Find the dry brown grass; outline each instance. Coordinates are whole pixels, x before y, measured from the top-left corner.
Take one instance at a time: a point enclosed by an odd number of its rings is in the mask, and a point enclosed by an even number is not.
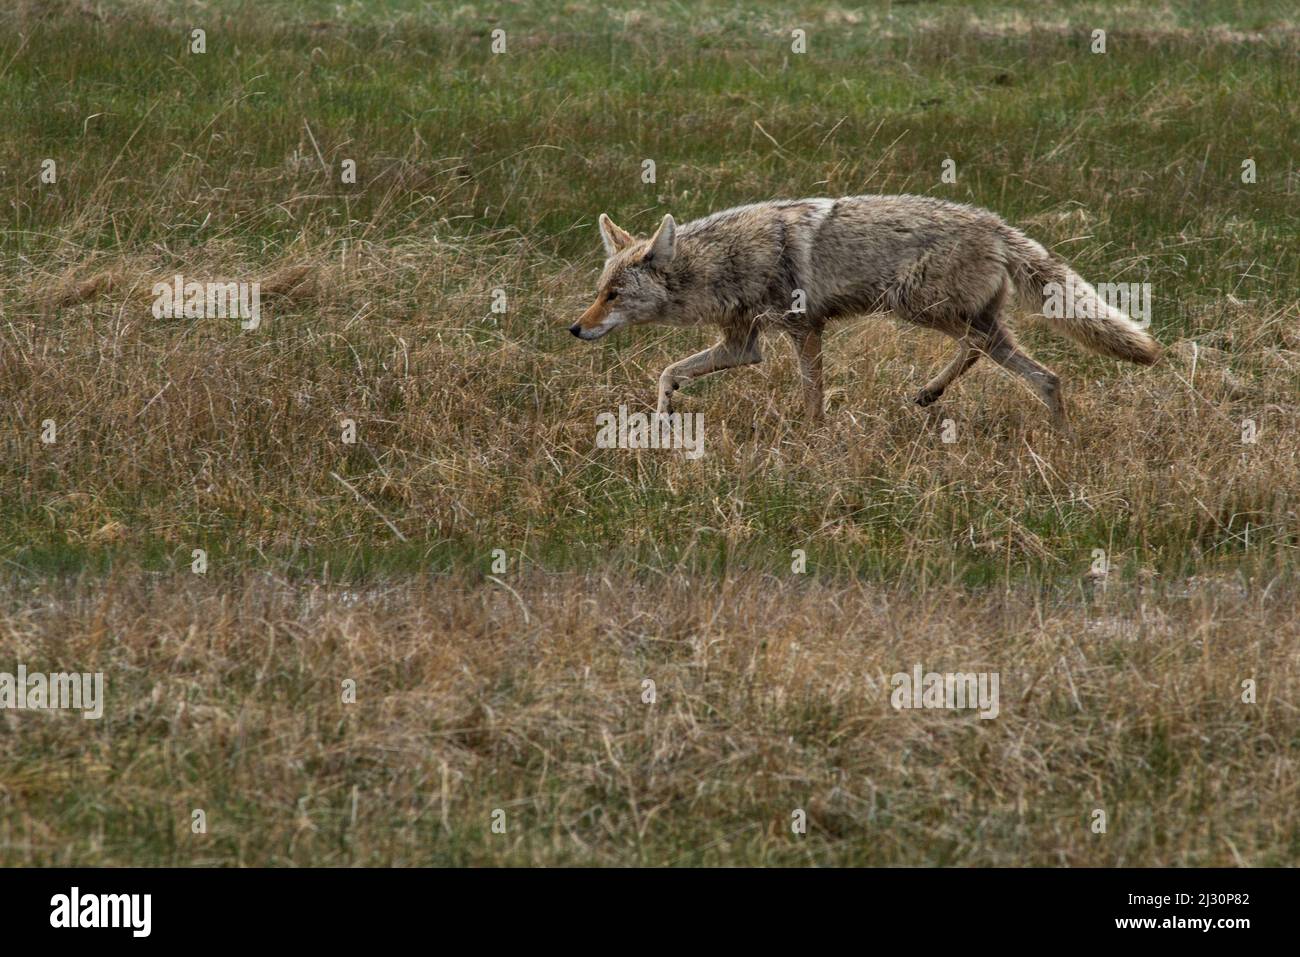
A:
[[[632,563],[689,564],[723,549],[774,569],[788,564],[790,548],[805,547],[819,570],[889,566],[941,578],[1001,579],[1010,571],[1071,578],[1086,573],[1095,547],[1130,574],[1189,575],[1205,562],[1276,570],[1289,564],[1299,538],[1300,346],[1293,309],[1224,305],[1205,318],[1214,331],[1166,343],[1166,360],[1149,371],[1091,358],[1020,321],[1033,350],[1063,373],[1074,425],[1068,436],[1049,430],[1036,399],[1003,371],[984,363],[925,413],[907,403],[911,393],[946,356],[947,341],[878,319],[839,326],[827,345],[831,426],[810,434],[800,420],[793,366],[782,341],[769,342],[767,363],[693,387],[683,405],[705,414],[706,456],[695,462],[673,454],[608,452],[594,448],[597,411],[648,408],[657,370],[707,340],[707,333],[637,331],[594,347],[569,340],[563,326],[582,301],[581,277],[514,238],[471,244],[362,245],[341,256],[260,268],[212,255],[185,267],[186,278],[259,276],[269,285],[262,329],[244,333],[234,320],[155,320],[139,294],[179,268],[124,259],[29,282],[1,336],[0,391],[17,445],[4,464],[20,513],[9,533],[43,554],[93,555],[97,529],[121,522],[138,560],[184,568],[194,547],[300,568],[304,553],[358,563],[405,541],[405,569],[479,561],[494,546],[545,566],[547,551],[585,566],[589,549],[615,551]],[[499,317],[487,312],[490,288],[507,288],[515,311]],[[41,305],[88,287],[87,302],[54,312]],[[47,418],[60,426],[56,445],[38,441]],[[340,440],[344,419],[357,422],[357,445]],[[941,441],[946,418],[956,425],[956,443]],[[1258,429],[1253,445],[1241,440],[1246,419]]]
[[[1200,580],[1180,594],[1100,590],[1088,603],[1017,593],[999,595],[742,576],[711,583],[650,576],[637,580],[564,575],[426,579],[357,590],[255,578],[218,587],[192,576],[46,588],[32,598],[7,589],[0,638],[33,668],[70,661],[107,673],[108,709],[98,724],[68,714],[7,713],[1,742],[6,864],[838,863],[842,864],[1293,865],[1300,847],[1300,666],[1294,584]],[[888,676],[920,664],[930,671],[998,671],[1002,713],[991,721],[967,713],[891,710]],[[192,809],[207,811],[208,834],[190,834]],[[807,836],[789,830],[795,808],[808,811]],[[1242,680],[1258,681],[1258,703],[1241,702]],[[341,703],[343,679],[357,681],[357,703]],[[505,810],[507,833],[490,833],[491,813]],[[1104,835],[1089,828],[1096,808],[1108,813]],[[643,703],[643,680],[655,681],[657,701]]]

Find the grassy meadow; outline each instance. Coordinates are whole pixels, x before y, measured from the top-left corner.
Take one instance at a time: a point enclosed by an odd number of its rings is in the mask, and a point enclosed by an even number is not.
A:
[[[0,671],[104,671],[109,691],[102,721],[65,713],[0,712],[0,865],[434,865],[1288,865],[1300,862],[1300,214],[1296,13],[1285,2],[730,4],[701,0],[608,9],[592,3],[17,1],[0,14]],[[901,192],[929,194],[995,209],[1096,282],[1152,284],[1152,331],[1167,355],[1149,370],[1089,355],[1023,317],[1015,325],[1029,351],[1061,375],[1073,429],[1059,433],[1022,383],[984,362],[925,410],[909,398],[949,357],[949,340],[878,317],[834,326],[826,341],[827,426],[808,428],[787,344],[770,338],[764,363],[692,384],[677,407],[705,416],[705,456],[595,448],[597,412],[650,410],[662,367],[712,343],[710,330],[641,328],[582,344],[565,331],[595,293],[600,211],[637,233],[761,198]],[[1000,673],[1001,714],[891,709],[890,675],[925,669]],[[180,273],[188,280],[261,282],[263,320],[154,318],[152,287]]]

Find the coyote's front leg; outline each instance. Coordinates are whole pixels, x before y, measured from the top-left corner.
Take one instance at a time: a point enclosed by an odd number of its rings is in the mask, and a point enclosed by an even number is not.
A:
[[[790,335],[798,362],[808,416],[814,425],[825,424],[823,388],[821,328],[814,329],[791,329]]]
[[[657,412],[671,414],[673,393],[694,379],[714,372],[761,362],[762,356],[756,334],[751,333],[747,338],[740,340],[725,338],[714,346],[675,363],[666,368],[659,378]]]

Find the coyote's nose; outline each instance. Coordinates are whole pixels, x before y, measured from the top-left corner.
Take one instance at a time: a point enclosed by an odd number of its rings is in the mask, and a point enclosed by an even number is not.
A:
[[[572,326],[569,327],[569,332],[576,337],[580,335],[581,331],[580,324],[575,322]]]

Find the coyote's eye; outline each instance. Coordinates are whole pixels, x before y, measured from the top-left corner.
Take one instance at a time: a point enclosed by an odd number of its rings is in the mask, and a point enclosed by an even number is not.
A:
[[[612,290],[607,293],[607,301],[612,301],[617,298],[618,294],[617,290]]]

